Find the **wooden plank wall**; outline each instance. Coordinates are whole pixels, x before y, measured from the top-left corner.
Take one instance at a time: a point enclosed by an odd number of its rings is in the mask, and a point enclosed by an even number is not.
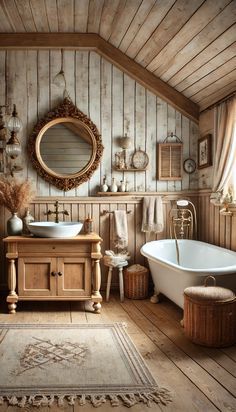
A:
[[[64,66],[69,93],[72,99],[85,114],[89,115],[100,131],[105,149],[100,168],[95,172],[90,181],[67,193],[58,190],[42,180],[32,168],[26,153],[27,139],[38,119],[62,100],[62,92],[53,85],[52,80],[60,69],[61,55],[59,50],[10,50],[0,52],[0,106],[7,101],[11,104],[15,103],[24,126],[20,136],[23,149],[21,162],[24,167],[19,177],[30,178],[38,199],[32,204],[31,210],[36,219],[46,219],[44,214],[58,197],[62,206],[70,212],[69,220],[83,220],[89,212],[94,216],[95,228],[104,240],[103,251],[112,248],[112,218],[110,214],[102,215],[103,210],[125,209],[132,211],[128,216],[129,238],[129,247],[132,257],[131,262],[145,263],[140,254],[140,248],[146,241],[154,239],[140,232],[141,222],[141,208],[142,196],[138,197],[138,192],[150,192],[165,193],[165,231],[157,237],[168,237],[168,212],[171,206],[171,199],[182,196],[181,191],[194,191],[188,194],[198,209],[199,239],[236,250],[235,217],[220,216],[218,208],[210,204],[210,194],[208,190],[197,191],[199,187],[203,189],[211,186],[211,168],[189,175],[184,172],[182,182],[167,181],[156,181],[156,150],[157,142],[162,141],[171,131],[183,139],[183,160],[190,156],[197,161],[197,142],[199,134],[197,125],[182,115],[172,107],[137,83],[135,81],[94,52],[66,50],[64,54]],[[132,190],[137,192],[137,196],[130,196],[125,198],[97,197],[87,197],[96,195],[105,173],[110,183],[113,176],[119,181],[124,179],[124,173],[113,171],[114,155],[119,148],[118,138],[125,133],[133,138],[132,151],[139,147],[147,151],[150,161],[147,172],[126,173],[126,177]],[[0,234],[2,238],[6,235],[6,221],[10,216],[8,211],[0,209]],[[0,290],[6,286],[6,273],[2,242],[1,243],[1,253]],[[103,287],[106,280],[106,271],[103,270]],[[202,127],[202,132],[206,133],[206,127]]]
[[[191,189],[198,189],[198,171],[191,176],[184,173],[182,182],[163,182],[157,181],[156,147],[158,142],[163,140],[172,132],[183,139],[184,159],[191,155],[196,161],[197,153],[196,148],[198,136],[198,126],[161,99],[157,97],[109,62],[93,51],[86,51],[64,50],[64,68],[69,95],[80,110],[89,115],[100,131],[105,149],[101,164],[90,180],[77,188],[65,193],[51,186],[39,177],[32,168],[26,152],[27,139],[35,123],[62,100],[63,91],[53,84],[53,79],[60,69],[61,65],[61,50],[0,50],[0,105],[7,103],[16,104],[19,116],[23,122],[23,129],[19,136],[23,147],[23,155],[17,162],[21,162],[24,167],[23,172],[19,175],[30,178],[38,196],[95,196],[105,174],[110,184],[113,176],[119,182],[124,179],[124,173],[113,169],[116,151],[120,151],[118,138],[126,133],[132,138],[132,147],[128,154],[139,148],[148,152],[150,160],[147,172],[128,172],[125,176],[129,182],[130,190],[137,191],[175,191]]]
[[[144,257],[140,254],[140,249],[143,244],[148,241],[169,237],[169,230],[168,215],[173,199],[178,199],[181,195],[179,192],[175,194],[159,193],[163,198],[164,214],[164,231],[158,235],[152,234],[148,234],[141,232],[142,213],[142,196],[108,197],[63,198],[60,202],[60,210],[67,210],[70,216],[64,216],[64,221],[84,221],[89,213],[94,221],[94,231],[100,234],[103,240],[102,247],[102,254],[105,250],[114,249],[113,240],[113,213],[103,213],[104,210],[111,212],[117,209],[129,211],[127,218],[129,239],[128,244],[128,249],[131,255],[130,264],[135,263],[145,264]],[[53,204],[57,198],[49,197],[45,198],[41,197],[36,199],[31,205],[30,210],[36,221],[44,221],[48,219],[45,214],[49,209],[54,210]],[[6,220],[10,217],[10,213],[2,208],[0,216],[0,220],[1,238],[7,236],[6,225]],[[3,264],[0,269],[0,283],[4,289],[6,283],[6,274],[5,261],[3,247],[3,242],[1,242],[1,251]],[[102,265],[102,282],[104,287],[106,279],[107,270]],[[191,199],[194,203],[198,202],[196,193],[191,195]],[[113,283],[117,284],[117,278],[113,278]],[[48,220],[54,220],[54,216],[50,216]]]
[[[232,208],[233,212],[232,216],[226,216],[220,214],[220,206],[216,206],[210,202],[210,192],[200,192],[198,198],[197,204],[198,218],[198,239],[219,246],[236,251],[236,212]]]
[[[162,196],[164,208],[164,217],[165,227],[163,232],[157,235],[153,234],[146,234],[141,232],[142,210],[142,196],[132,196],[112,198],[111,197],[69,198],[63,198],[60,203],[60,207],[69,211],[69,217],[65,216],[65,220],[79,221],[84,221],[89,212],[94,220],[94,230],[99,233],[103,240],[102,247],[102,254],[105,250],[114,249],[113,242],[113,215],[109,213],[103,214],[104,210],[112,211],[118,209],[132,211],[127,215],[129,239],[128,249],[131,254],[130,264],[135,263],[146,264],[144,259],[140,253],[140,249],[143,244],[148,241],[169,237],[169,229],[168,214],[171,207],[175,205],[175,199],[188,197],[195,205],[197,210],[198,228],[198,239],[207,242],[231,249],[236,251],[236,213],[232,217],[219,215],[219,208],[210,203],[210,191],[203,190],[199,192],[171,193],[158,193]],[[31,212],[34,216],[36,220],[45,220],[46,217],[44,213],[53,208],[53,204],[56,198],[42,198],[35,199],[31,206]],[[0,284],[1,290],[6,288],[6,274],[5,261],[2,241],[1,243],[1,255]],[[11,216],[7,210],[2,209],[0,215],[1,238],[6,237],[6,220]],[[102,266],[102,288],[106,282],[107,269]],[[117,287],[117,275],[113,280],[113,286]]]

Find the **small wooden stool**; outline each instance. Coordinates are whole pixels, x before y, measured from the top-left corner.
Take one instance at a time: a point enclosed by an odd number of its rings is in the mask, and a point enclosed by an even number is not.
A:
[[[118,268],[119,272],[119,279],[120,297],[120,301],[123,302],[124,300],[124,291],[123,272],[123,267],[127,266],[128,264],[128,262],[127,261],[123,261],[116,265],[108,264],[105,263],[105,265],[109,267],[107,282],[106,295],[106,300],[108,303],[109,299],[111,283],[113,268]]]

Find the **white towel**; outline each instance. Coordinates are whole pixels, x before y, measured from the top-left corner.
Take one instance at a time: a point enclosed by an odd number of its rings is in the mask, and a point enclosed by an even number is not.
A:
[[[163,208],[162,200],[161,196],[154,197],[152,196],[148,196],[143,198],[143,211],[142,226],[141,230],[144,232],[157,232],[155,233],[162,232],[164,229]]]
[[[127,216],[126,211],[122,210],[115,210],[114,213],[114,246],[119,248],[120,249],[126,249],[128,245],[128,235]]]

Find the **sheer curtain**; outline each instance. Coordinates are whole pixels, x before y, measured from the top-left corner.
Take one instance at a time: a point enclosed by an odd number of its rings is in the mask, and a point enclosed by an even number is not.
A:
[[[229,186],[234,186],[234,199],[236,194],[236,95],[215,107],[215,157],[213,175],[213,192],[215,192],[223,190],[224,194],[228,192]]]

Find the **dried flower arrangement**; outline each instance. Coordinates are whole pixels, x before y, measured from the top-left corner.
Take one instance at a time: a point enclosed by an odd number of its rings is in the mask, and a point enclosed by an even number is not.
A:
[[[0,204],[4,205],[12,214],[18,212],[22,209],[28,206],[28,205],[32,199],[33,195],[30,184],[28,180],[21,182],[19,182],[14,178],[10,179],[0,179]]]

